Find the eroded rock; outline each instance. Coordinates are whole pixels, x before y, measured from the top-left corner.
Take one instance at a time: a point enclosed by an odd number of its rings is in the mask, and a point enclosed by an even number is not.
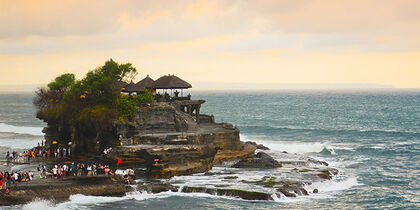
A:
[[[241,160],[237,163],[232,166],[232,167],[237,168],[277,168],[281,167],[281,164],[273,158],[267,154],[263,152],[259,152],[255,157],[243,159]]]
[[[238,197],[247,200],[273,200],[273,199],[270,194],[267,193],[250,191],[235,189],[217,189],[201,187],[191,187],[187,186],[183,188],[182,188],[181,192],[188,193],[196,192],[209,194],[221,196]]]

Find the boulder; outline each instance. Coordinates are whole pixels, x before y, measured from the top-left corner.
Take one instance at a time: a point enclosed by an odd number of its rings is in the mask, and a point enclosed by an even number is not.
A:
[[[168,191],[177,192],[179,188],[178,186],[174,186],[169,184],[155,183],[150,183],[152,184],[142,185],[138,185],[137,189],[140,191],[145,191],[149,193],[157,193],[164,192]]]
[[[248,141],[244,143],[246,144],[244,145],[252,145],[256,147],[257,149],[264,150],[270,150],[269,148],[261,144],[257,144],[256,142]]]
[[[232,167],[237,168],[277,168],[281,167],[281,164],[273,158],[267,154],[263,152],[259,152],[255,157],[243,159],[241,160],[237,163],[232,166]]]
[[[186,187],[182,188],[181,192],[188,193],[197,192],[201,193],[205,193],[214,195],[223,196],[234,197],[238,197],[247,200],[273,200],[273,199],[270,194],[266,193],[250,191],[235,189],[219,189],[200,187],[194,187],[184,186]]]

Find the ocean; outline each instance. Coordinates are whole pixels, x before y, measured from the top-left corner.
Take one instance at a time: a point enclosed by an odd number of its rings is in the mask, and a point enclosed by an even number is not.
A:
[[[77,195],[71,196],[69,201],[57,204],[49,200],[36,200],[25,205],[10,207],[28,209],[50,208],[69,209],[245,209],[420,209],[420,90],[378,90],[314,91],[310,90],[294,91],[290,90],[274,91],[261,91],[195,91],[191,92],[193,98],[207,100],[202,106],[202,113],[213,114],[217,122],[230,122],[240,128],[242,141],[255,141],[271,148],[269,154],[274,157],[283,151],[327,161],[333,167],[339,169],[339,175],[331,180],[313,184],[319,189],[320,193],[294,198],[279,197],[273,201],[249,201],[233,198],[196,193],[189,194],[174,192],[151,194],[135,192],[122,197],[101,197]],[[32,104],[33,94],[4,94],[0,95],[0,154],[2,159],[7,150],[21,150],[35,145],[42,140],[42,128],[46,124],[35,118],[35,110]],[[203,186],[219,181],[205,179],[199,174],[189,176],[172,178],[169,182]],[[251,175],[274,174],[272,170],[262,170]],[[229,169],[222,167],[215,167],[212,171],[224,171]],[[238,183],[238,188],[247,187]],[[244,177],[251,176],[243,172]]]

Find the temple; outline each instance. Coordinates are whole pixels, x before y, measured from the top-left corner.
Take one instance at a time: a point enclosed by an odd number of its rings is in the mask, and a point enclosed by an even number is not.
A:
[[[123,86],[121,90],[123,94],[134,95],[146,89],[151,90],[157,103],[139,107],[134,118],[127,123],[120,123],[116,130],[119,137],[119,146],[113,148],[109,156],[114,159],[121,158],[127,164],[140,165],[144,164],[150,177],[161,178],[208,171],[213,165],[223,161],[232,160],[253,156],[256,147],[240,142],[239,129],[229,123],[216,123],[213,115],[201,114],[200,109],[205,100],[192,100],[191,95],[184,95],[184,91],[193,86],[175,75],[165,75],[153,81],[149,76],[137,83],[130,83]]]
[[[206,102],[203,100],[191,100],[191,95],[184,96],[184,90],[187,89],[192,88],[191,84],[174,75],[165,75],[159,78],[155,81],[147,75],[145,78],[136,83],[131,82],[129,83],[120,82],[121,93],[130,95],[134,95],[142,93],[146,89],[152,91],[156,101],[160,104],[170,103],[176,107],[177,109],[194,117],[196,122],[200,124],[200,112],[201,104]]]

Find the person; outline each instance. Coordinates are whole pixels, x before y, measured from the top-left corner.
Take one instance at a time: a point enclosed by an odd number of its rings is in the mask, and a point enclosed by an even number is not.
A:
[[[29,169],[28,173],[28,177],[31,182],[33,179],[33,171],[32,173]]]
[[[12,172],[13,176],[12,174],[14,181],[13,179],[15,186],[18,184],[19,180],[19,174],[16,172]]]
[[[76,168],[74,163],[73,161],[70,167],[70,171],[73,176],[76,176]]]
[[[42,165],[42,174],[44,178],[47,178],[46,174],[47,170],[46,166],[44,165]]]
[[[87,168],[87,176],[92,176],[92,165],[88,165]]]
[[[128,175],[126,174],[122,177],[124,177],[124,184],[130,184],[130,180]]]
[[[56,164],[54,168],[52,168],[52,171],[54,178],[57,178],[58,169]]]
[[[7,178],[8,174],[6,171],[3,175],[2,173],[2,177],[1,181],[2,179],[1,192],[4,193],[6,188],[7,182]]]
[[[67,176],[68,174],[68,166],[69,165],[65,164],[63,166],[63,176]]]
[[[109,174],[110,169],[109,168],[107,164],[104,169],[104,172],[107,177]]]
[[[78,165],[77,172],[77,176],[82,176],[83,168],[84,167],[80,162]]]
[[[135,177],[135,173],[133,169],[134,168],[130,168],[129,167],[128,172],[129,177],[133,179],[134,181]]]

